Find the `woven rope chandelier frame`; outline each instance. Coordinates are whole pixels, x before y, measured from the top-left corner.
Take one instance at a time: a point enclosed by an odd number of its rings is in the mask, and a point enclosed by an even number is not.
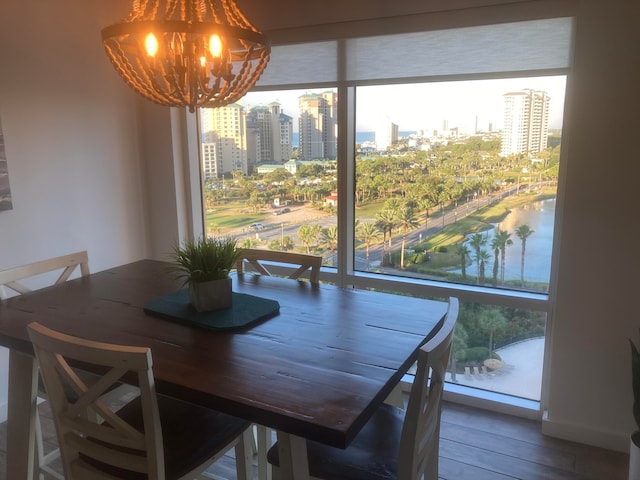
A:
[[[126,83],[143,96],[157,104],[176,107],[185,106],[193,113],[197,107],[214,108],[236,102],[256,83],[269,61],[270,45],[266,36],[254,27],[239,10],[234,0],[133,0],[131,13],[119,23],[106,27],[102,31],[102,39],[106,52],[114,66]]]

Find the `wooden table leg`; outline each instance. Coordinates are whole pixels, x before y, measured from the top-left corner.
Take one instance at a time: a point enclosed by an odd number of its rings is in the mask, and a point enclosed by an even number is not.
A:
[[[286,480],[309,480],[309,475],[306,442],[304,438],[277,431],[279,460],[280,464],[281,479]]]
[[[32,480],[34,475],[35,449],[35,441],[34,426],[37,404],[37,365],[34,357],[10,349],[9,365],[8,413],[7,426],[7,479]]]

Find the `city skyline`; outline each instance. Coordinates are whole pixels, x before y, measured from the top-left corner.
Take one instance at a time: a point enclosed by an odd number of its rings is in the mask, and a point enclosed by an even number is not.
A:
[[[365,134],[374,134],[371,140],[380,151],[397,142],[400,132],[416,132],[421,142],[434,143],[484,134],[489,138],[502,138],[502,156],[520,153],[538,153],[546,148],[548,129],[561,128],[566,76],[547,77],[372,86],[363,86],[356,89],[356,133],[361,137]],[[252,166],[264,164],[283,164],[291,158],[293,148],[298,147],[298,158],[304,160],[335,159],[337,154],[337,127],[338,95],[335,89],[324,88],[250,93],[240,102],[224,107],[202,110],[200,117],[202,137],[203,170],[206,178],[215,177],[238,168],[247,174]]]
[[[566,81],[566,75],[554,76],[480,80],[470,80],[428,83],[358,87],[356,95],[356,132],[376,131],[381,121],[390,121],[398,125],[399,131],[442,131],[445,123],[451,128],[458,128],[461,132],[475,133],[476,128],[481,131],[497,131],[502,128],[504,104],[503,96],[508,93],[530,89],[547,92],[550,99],[549,128],[556,130],[562,128]],[[298,97],[306,93],[321,93],[331,89],[311,89],[283,90],[264,92],[249,92],[241,101],[242,105],[249,108],[259,105],[267,105],[274,101],[281,104],[282,112],[293,117],[295,127],[299,116]]]

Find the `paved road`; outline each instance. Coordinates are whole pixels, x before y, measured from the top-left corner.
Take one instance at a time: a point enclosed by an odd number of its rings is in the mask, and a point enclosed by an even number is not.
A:
[[[261,241],[271,242],[287,236],[298,242],[297,232],[300,226],[306,224],[319,224],[324,228],[336,225],[336,217],[305,206],[290,206],[290,212],[265,218],[261,223],[265,227],[257,231],[246,228],[231,233],[242,238],[255,238]],[[411,245],[437,233],[446,226],[453,223],[486,206],[493,202],[514,194],[518,193],[518,187],[512,187],[495,194],[475,198],[471,198],[467,201],[459,203],[455,208],[440,212],[432,210],[427,224],[424,226],[424,215],[418,215],[421,226],[406,234],[405,245]],[[370,268],[378,266],[382,258],[383,250],[382,245],[377,245],[370,248],[369,260]],[[357,249],[355,258],[356,270],[367,270],[365,249]],[[396,233],[393,238],[392,244],[394,249],[398,248],[401,241],[401,235]],[[359,218],[360,222],[375,221],[375,218]]]

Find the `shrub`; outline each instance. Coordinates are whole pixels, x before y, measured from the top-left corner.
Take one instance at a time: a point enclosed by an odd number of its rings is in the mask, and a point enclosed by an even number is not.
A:
[[[411,255],[410,255],[409,259],[411,263],[420,264],[424,263],[428,261],[428,257],[429,256],[424,253],[415,253]]]
[[[489,349],[486,347],[472,347],[465,350],[464,353],[465,360],[469,362],[481,362],[489,358]]]

